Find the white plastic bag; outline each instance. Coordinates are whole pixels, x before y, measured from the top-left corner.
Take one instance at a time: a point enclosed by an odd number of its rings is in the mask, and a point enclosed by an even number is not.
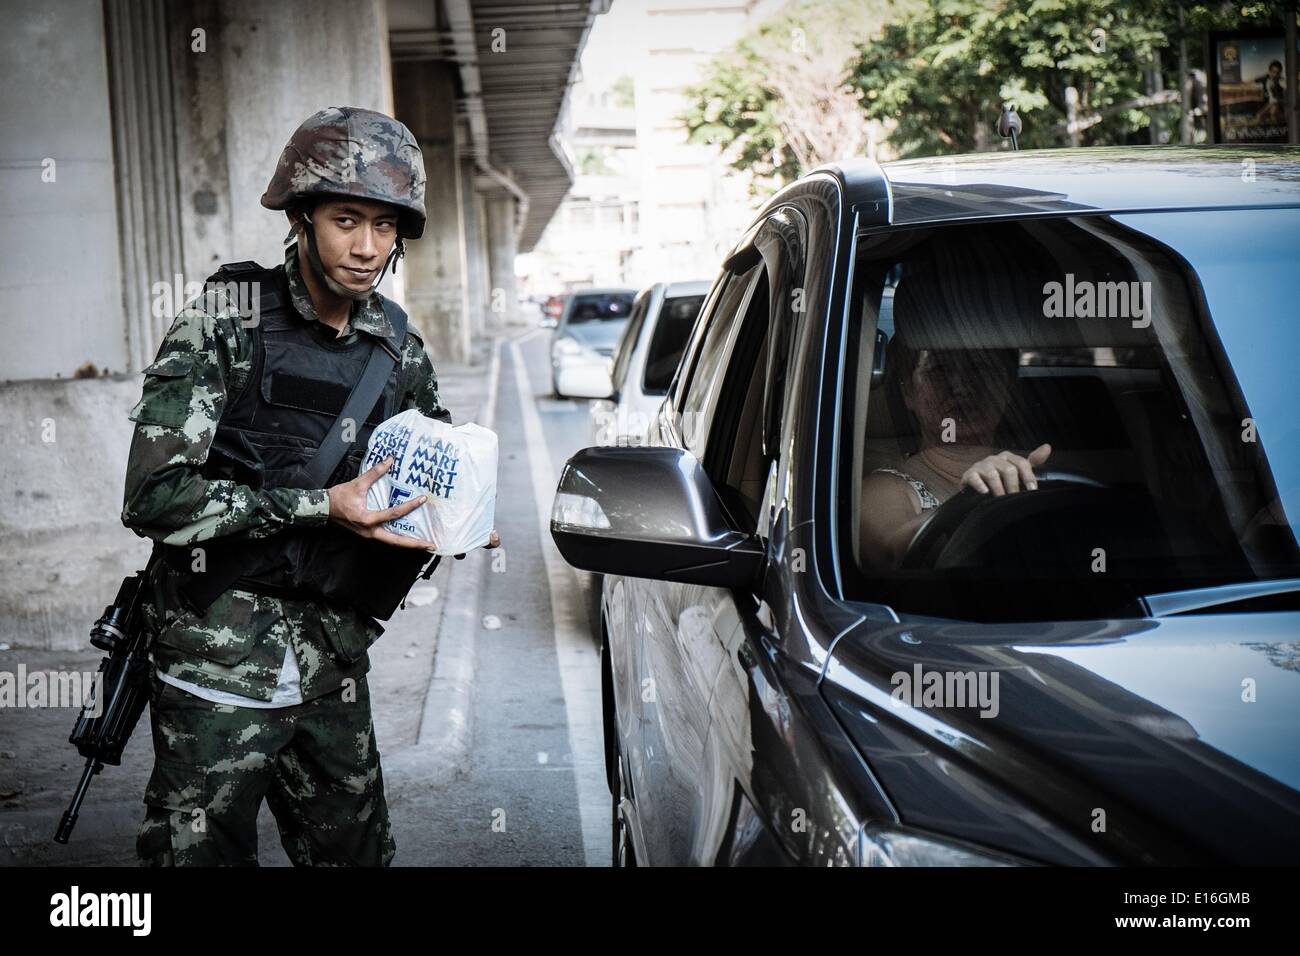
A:
[[[368,490],[367,508],[378,511],[428,493],[434,499],[402,517],[386,523],[385,528],[399,535],[435,541],[437,555],[458,555],[487,544],[494,526],[498,448],[497,434],[472,422],[455,427],[411,409],[397,414],[374,429],[361,468],[362,473],[391,456],[395,462]]]

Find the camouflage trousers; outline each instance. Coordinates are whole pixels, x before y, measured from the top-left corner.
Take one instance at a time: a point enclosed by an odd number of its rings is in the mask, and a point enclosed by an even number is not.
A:
[[[162,681],[153,674],[150,713],[156,761],[143,798],[148,810],[137,836],[136,853],[142,865],[257,865],[257,816],[264,797],[275,817],[284,849],[294,865],[388,866],[394,854],[366,677],[298,705],[266,709],[239,707],[207,701]]]

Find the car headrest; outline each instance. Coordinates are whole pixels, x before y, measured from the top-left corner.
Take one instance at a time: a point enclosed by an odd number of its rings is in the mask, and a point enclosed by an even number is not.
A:
[[[1160,318],[1161,295],[1151,295],[1155,283],[1143,283],[1132,263],[1110,242],[1073,224],[1057,220],[1050,223],[1001,223],[942,228],[902,256],[902,268],[893,303],[893,324],[904,345],[913,349],[1051,348],[1153,345],[1156,341],[1151,325]]]

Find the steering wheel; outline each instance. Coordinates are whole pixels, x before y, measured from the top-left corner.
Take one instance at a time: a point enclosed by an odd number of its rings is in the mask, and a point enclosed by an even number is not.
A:
[[[1105,489],[1109,485],[1088,476],[1060,469],[1045,469],[1037,472],[1038,491],[1030,492],[1024,491],[995,498],[991,493],[981,493],[972,488],[965,487],[937,508],[918,529],[908,546],[899,564],[900,570],[926,569],[933,566],[941,551],[974,509],[990,501],[1013,498],[1071,485]]]

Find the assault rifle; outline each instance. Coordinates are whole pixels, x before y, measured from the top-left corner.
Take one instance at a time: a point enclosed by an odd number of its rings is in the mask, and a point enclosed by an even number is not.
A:
[[[103,676],[96,684],[95,695],[84,703],[69,739],[86,761],[79,783],[67,811],[63,815],[54,838],[57,843],[66,844],[76,823],[80,807],[92,778],[108,764],[120,766],[123,750],[138,722],[150,695],[149,636],[140,619],[145,581],[155,561],[152,557],[144,569],[123,580],[115,600],[93,624],[90,634],[90,644],[108,653],[100,662],[99,673]]]

